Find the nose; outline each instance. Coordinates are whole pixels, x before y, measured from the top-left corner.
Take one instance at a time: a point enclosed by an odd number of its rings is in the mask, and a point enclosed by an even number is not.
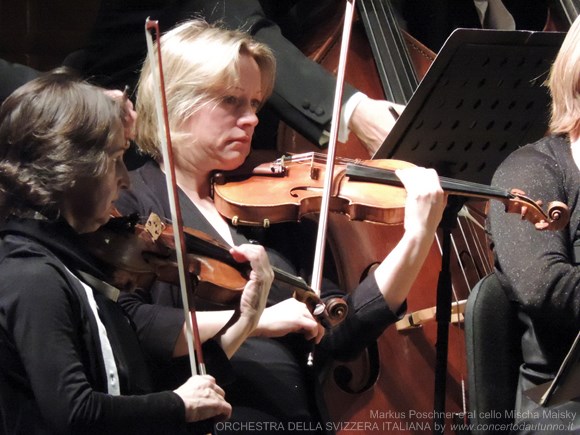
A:
[[[247,107],[240,116],[238,122],[240,126],[245,126],[256,127],[259,121],[255,109],[251,107]]]

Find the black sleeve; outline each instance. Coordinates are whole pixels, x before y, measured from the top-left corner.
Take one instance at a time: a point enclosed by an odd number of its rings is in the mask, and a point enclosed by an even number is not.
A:
[[[15,63],[8,62],[0,58],[0,103],[5,99],[16,89],[27,82],[40,76],[41,72],[27,66]]]
[[[338,325],[328,330],[320,345],[323,350],[337,360],[349,360],[354,358],[367,347],[379,338],[388,326],[401,319],[406,310],[406,302],[402,305],[397,313],[391,311],[377,285],[373,273],[366,278],[352,291],[344,297],[348,307],[347,317]],[[328,292],[323,292],[326,300],[333,295]]]

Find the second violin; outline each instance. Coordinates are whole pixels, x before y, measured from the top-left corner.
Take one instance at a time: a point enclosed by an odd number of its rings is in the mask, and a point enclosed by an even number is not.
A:
[[[129,291],[137,287],[147,288],[156,280],[177,284],[179,280],[172,226],[166,223],[157,215],[151,214],[143,225],[138,215],[124,216],[117,215],[98,231],[82,235],[95,256],[106,263],[110,269],[109,280],[112,285]],[[231,306],[237,302],[247,281],[250,269],[248,264],[235,261],[227,247],[200,231],[184,227],[184,234],[188,260],[188,274],[194,282],[194,293],[196,297],[220,305]],[[347,314],[347,305],[342,299],[336,298],[323,302],[312,290],[302,278],[291,275],[277,268],[273,268],[276,281],[291,291],[296,299],[306,304],[314,315],[326,326],[333,326],[341,322]]]

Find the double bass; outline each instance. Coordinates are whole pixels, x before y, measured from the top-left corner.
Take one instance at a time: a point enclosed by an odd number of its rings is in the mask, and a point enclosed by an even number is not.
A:
[[[352,363],[329,366],[325,392],[331,418],[336,424],[337,433],[349,434],[347,422],[355,424],[378,422],[386,432],[409,433],[422,433],[432,427],[434,394],[436,325],[432,322],[422,326],[400,331],[395,327],[388,328],[373,346]],[[416,40],[398,30],[393,10],[389,2],[359,1],[359,12],[379,10],[381,23],[388,23],[392,31],[391,38],[373,37],[376,47],[372,51],[363,27],[371,27],[372,18],[355,21],[352,28],[350,62],[346,72],[346,80],[374,99],[383,98],[406,105],[418,83],[418,77],[426,72],[435,55]],[[328,241],[338,266],[340,286],[346,289],[356,287],[359,281],[395,247],[403,233],[402,225],[385,227],[364,222],[351,222],[343,215],[332,215],[329,220]],[[407,311],[411,313],[436,305],[436,285],[441,265],[441,256],[438,245],[434,244],[418,278],[413,287],[407,300]],[[446,402],[450,412],[459,414],[465,409],[463,379],[465,368],[462,331],[453,327],[449,354]],[[333,72],[338,54],[340,15],[328,33],[328,38],[303,51]],[[341,157],[368,159],[368,151],[352,134],[347,144],[338,144],[337,155]],[[296,134],[282,125],[280,135],[285,143],[279,145],[286,151],[297,152],[313,148]],[[383,91],[382,80],[390,75],[386,70],[382,79],[376,71],[375,52],[392,53],[396,59],[377,62],[381,65],[398,65],[391,73],[397,73],[398,79],[388,81],[389,85]],[[466,297],[466,292],[460,291],[457,301]]]

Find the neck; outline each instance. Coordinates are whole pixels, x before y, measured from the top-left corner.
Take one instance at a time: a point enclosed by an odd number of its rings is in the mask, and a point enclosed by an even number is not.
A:
[[[210,197],[210,176],[207,171],[197,170],[196,168],[185,170],[177,165],[175,168],[175,173],[176,181],[178,185],[195,204],[198,200],[205,199]],[[160,168],[164,173],[166,170],[165,165],[160,162]]]
[[[233,245],[233,241],[231,233],[227,223],[217,210],[210,194],[210,172],[191,167],[186,170],[182,167],[176,165],[175,169],[176,173],[176,182],[180,188],[214,228],[228,244]],[[160,165],[162,170],[166,169]]]

